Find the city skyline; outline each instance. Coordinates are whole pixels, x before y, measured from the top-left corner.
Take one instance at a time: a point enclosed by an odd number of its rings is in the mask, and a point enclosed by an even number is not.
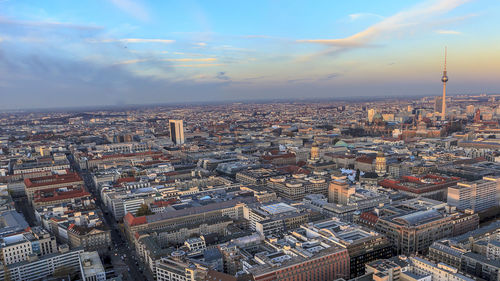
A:
[[[0,91],[3,97],[0,109],[45,108],[82,106],[257,100],[274,98],[281,99],[396,96],[401,97],[430,95],[439,96],[442,92],[440,80],[444,46],[448,46],[448,66],[454,79],[447,87],[447,95],[474,93],[499,93],[500,87],[495,78],[500,57],[498,37],[492,36],[498,26],[495,15],[500,11],[500,2],[484,0],[385,1],[384,5],[362,1],[343,3],[316,2],[312,5],[306,2],[260,2],[254,3],[202,2],[162,3],[126,0],[111,0],[103,2],[67,3],[62,1],[47,1],[42,4],[34,1],[0,1]]]

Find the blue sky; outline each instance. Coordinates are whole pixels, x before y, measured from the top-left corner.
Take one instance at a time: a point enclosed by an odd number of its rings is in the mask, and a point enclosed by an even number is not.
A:
[[[449,76],[448,92],[452,93],[500,93],[500,41],[499,28],[500,0],[350,1],[147,1],[143,0],[29,1],[0,0],[0,109],[35,108],[67,106],[159,103],[205,101],[232,101],[268,98],[321,98],[355,96],[384,96],[439,95],[444,46],[448,46]]]

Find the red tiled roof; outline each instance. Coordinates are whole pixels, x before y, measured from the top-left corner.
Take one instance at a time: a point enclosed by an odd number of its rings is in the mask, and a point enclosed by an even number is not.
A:
[[[122,178],[117,179],[117,181],[116,181],[118,184],[126,182],[132,182],[136,181],[135,177],[126,177]]]
[[[145,216],[137,217],[136,217],[131,213],[130,212],[126,214],[124,218],[124,222],[128,224],[130,226],[134,226],[144,224],[148,223]]]
[[[166,200],[156,201],[152,203],[154,205],[160,207],[168,206],[173,204],[177,202],[177,199],[173,198],[172,199]]]
[[[369,164],[372,164],[374,160],[374,158],[363,156],[359,157],[355,160],[358,162]]]
[[[75,198],[79,198],[86,197],[90,196],[90,193],[86,192],[85,189],[79,188],[66,191],[58,191],[59,188],[53,188],[49,189],[39,190],[34,193],[34,202],[48,202],[67,199]],[[53,193],[51,197],[46,195],[50,195],[50,193]]]
[[[456,184],[460,178],[456,177],[451,177],[447,178],[435,175],[430,174],[419,178],[411,176],[404,176],[399,180],[393,180],[385,179],[378,182],[380,186],[393,189],[419,194],[437,190],[443,189]],[[427,183],[422,180],[431,179],[435,180],[435,182]],[[414,185],[409,185],[404,183],[411,183]]]
[[[378,220],[378,216],[372,212],[371,211],[369,212],[365,212],[361,213],[360,218],[368,222],[375,224]]]
[[[82,181],[81,177],[76,173],[66,173],[68,174],[59,175],[59,174],[47,176],[38,177],[34,178],[26,178],[24,181],[26,187],[29,188],[44,186],[48,186],[56,184],[66,183],[77,182]]]

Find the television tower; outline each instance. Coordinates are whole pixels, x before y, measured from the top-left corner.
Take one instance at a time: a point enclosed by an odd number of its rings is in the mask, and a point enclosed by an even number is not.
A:
[[[446,118],[446,84],[448,80],[446,65],[447,49],[445,46],[445,55],[444,66],[443,75],[441,80],[443,83],[443,87],[442,106],[441,119],[443,122]]]

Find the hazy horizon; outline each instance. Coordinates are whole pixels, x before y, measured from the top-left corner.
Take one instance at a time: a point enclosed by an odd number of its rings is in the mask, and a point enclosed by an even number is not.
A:
[[[400,97],[441,95],[441,78],[444,56],[444,46],[448,46],[448,94],[500,93],[500,84],[497,80],[500,70],[500,38],[495,36],[498,25],[497,16],[500,12],[500,2],[492,0],[466,0],[388,1],[378,2],[361,0],[345,2],[320,1],[312,3],[305,1],[291,2],[285,1],[267,2],[186,1],[170,3],[135,0],[118,0],[77,2],[59,1],[0,1],[0,110],[47,108],[162,104],[202,102],[232,102],[268,99],[322,99],[352,97]]]

